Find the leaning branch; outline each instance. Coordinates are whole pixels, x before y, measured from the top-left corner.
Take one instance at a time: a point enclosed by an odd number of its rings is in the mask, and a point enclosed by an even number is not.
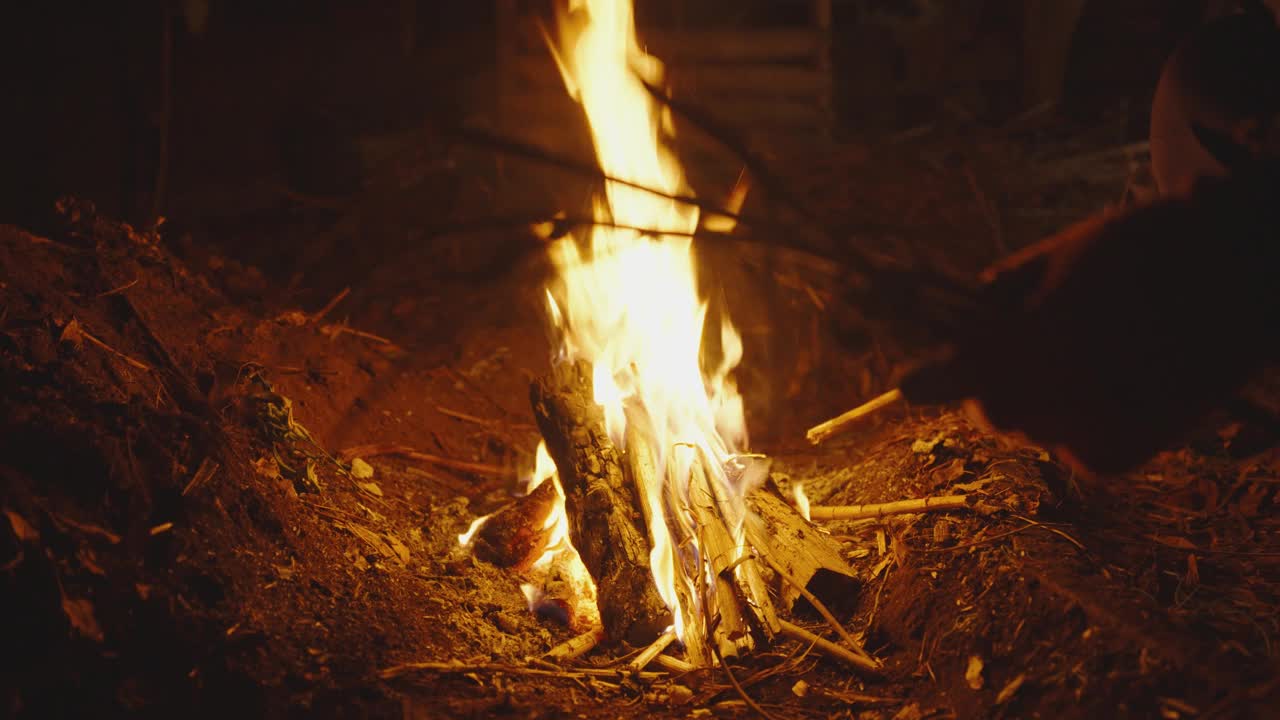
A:
[[[818,444],[850,427],[855,423],[873,414],[882,409],[903,399],[901,391],[895,388],[855,408],[811,428],[806,433],[807,440],[812,444]]]

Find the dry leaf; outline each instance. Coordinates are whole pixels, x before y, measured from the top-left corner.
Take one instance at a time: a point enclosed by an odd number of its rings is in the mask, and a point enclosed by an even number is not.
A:
[[[3,510],[9,521],[14,533],[19,540],[23,542],[39,542],[39,535],[38,531],[16,512],[11,510]]]
[[[383,493],[380,487],[376,483],[370,482],[356,482],[357,486],[364,491],[376,497],[383,497]]]
[[[83,636],[100,643],[104,639],[103,634],[95,618],[93,606],[88,600],[70,598],[63,592],[62,597],[62,608],[74,628]]]

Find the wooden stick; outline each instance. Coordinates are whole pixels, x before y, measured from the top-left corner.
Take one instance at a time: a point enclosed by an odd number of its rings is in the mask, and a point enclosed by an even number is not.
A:
[[[905,500],[886,503],[878,503],[848,506],[811,506],[810,515],[812,521],[851,520],[873,518],[880,518],[891,515],[935,511],[964,509],[968,508],[973,500],[971,495],[947,495]]]
[[[901,391],[895,388],[841,415],[826,421],[809,429],[806,434],[807,440],[812,444],[819,444],[833,435],[837,434],[856,422],[878,411],[903,399]]]
[[[652,643],[642,651],[627,666],[629,670],[636,671],[641,671],[670,645],[676,638],[676,634],[673,628],[664,632]]]
[[[603,636],[603,628],[593,628],[593,629],[564,642],[551,649],[543,657],[551,661],[560,662],[576,659],[589,652],[596,647]]]
[[[845,648],[822,638],[788,621],[781,620],[782,634],[798,641],[810,644],[828,656],[841,660],[864,672],[874,674],[880,674],[883,666],[877,661],[860,656]]]
[[[622,456],[608,437],[603,410],[593,399],[591,367],[585,362],[557,364],[549,374],[533,382],[530,392],[535,419],[558,470],[572,543],[596,584],[598,606],[607,639],[612,642],[627,641],[637,646],[651,641],[673,623],[673,618],[658,592],[650,568],[649,536],[644,526],[642,504],[638,488],[625,481]]]

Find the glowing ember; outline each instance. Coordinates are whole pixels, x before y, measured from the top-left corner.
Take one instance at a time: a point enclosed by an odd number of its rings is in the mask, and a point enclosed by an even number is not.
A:
[[[611,181],[594,203],[594,217],[620,226],[662,229],[658,236],[598,225],[586,237],[561,239],[550,250],[560,275],[548,292],[549,317],[561,341],[559,360],[587,360],[592,366],[594,399],[604,410],[607,430],[614,444],[624,449],[627,433],[644,440],[656,455],[657,481],[640,488],[652,543],[651,566],[659,593],[674,615],[676,632],[683,641],[690,637],[690,623],[700,624],[693,636],[706,639],[714,573],[710,549],[699,547],[701,529],[691,506],[713,504],[725,521],[734,547],[720,550],[715,561],[728,565],[745,553],[742,533],[747,487],[726,475],[725,467],[748,443],[741,399],[729,374],[742,357],[741,338],[726,318],[718,327],[706,328],[707,305],[698,295],[691,235],[700,222],[697,208]],[[667,149],[663,133],[671,123],[640,81],[661,85],[662,64],[639,48],[630,0],[572,0],[560,19],[560,41],[556,54],[568,91],[585,109],[600,167],[607,175],[680,196],[690,194],[678,162]],[[710,331],[716,356],[703,356],[703,338]],[[746,185],[740,185],[730,203],[740,206]],[[717,229],[726,229],[725,218],[718,218]],[[677,529],[681,542],[674,540],[670,529]]]

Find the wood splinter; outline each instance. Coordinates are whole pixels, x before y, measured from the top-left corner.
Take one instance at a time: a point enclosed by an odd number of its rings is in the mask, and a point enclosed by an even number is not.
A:
[[[807,439],[811,444],[818,445],[830,437],[846,430],[860,420],[870,416],[880,410],[904,399],[902,392],[895,388],[861,405],[838,416],[821,423],[809,429],[806,434]]]
[[[948,510],[969,509],[975,500],[974,496],[966,495],[947,495],[905,500],[886,503],[879,503],[845,506],[811,506],[810,511],[810,519],[815,522],[823,521],[869,519],[876,519],[892,515]]]

